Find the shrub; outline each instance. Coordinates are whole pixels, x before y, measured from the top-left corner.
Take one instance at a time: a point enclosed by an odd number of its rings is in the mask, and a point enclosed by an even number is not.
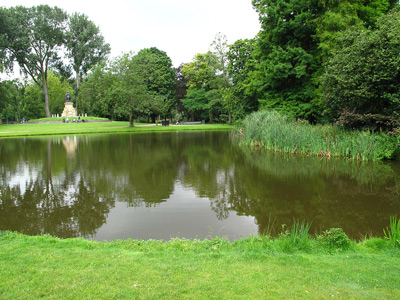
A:
[[[351,242],[347,235],[345,234],[341,228],[332,228],[328,230],[327,230],[322,233],[322,235],[318,236],[318,240],[325,246],[330,250],[342,251],[347,250],[349,249]]]

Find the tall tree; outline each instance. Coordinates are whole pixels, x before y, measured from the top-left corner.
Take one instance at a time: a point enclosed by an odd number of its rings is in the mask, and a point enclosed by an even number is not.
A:
[[[118,95],[118,100],[116,104],[116,112],[123,115],[127,114],[129,118],[130,127],[134,127],[134,117],[140,110],[145,103],[149,101],[150,96],[147,87],[146,89],[145,75],[141,73],[141,68],[138,68],[134,59],[132,53],[125,53],[114,61],[112,68],[113,73],[115,73],[118,78],[114,83],[113,88]]]
[[[218,117],[215,115],[220,112],[221,100],[220,93],[224,85],[222,75],[218,74],[219,70],[219,62],[217,56],[210,51],[204,54],[199,53],[194,58],[192,62],[187,65],[184,65],[181,71],[182,73],[188,81],[188,94],[186,99],[182,100],[184,107],[193,118],[197,118],[199,117],[204,118],[204,116],[208,114],[211,123],[214,117]]]
[[[104,38],[101,34],[99,29],[85,14],[74,13],[69,18],[69,28],[67,32],[67,38],[68,56],[72,63],[72,67],[75,73],[75,78],[76,92],[78,92],[80,83],[83,75],[86,75],[89,70],[107,57],[110,52],[110,45],[105,42]]]
[[[222,74],[223,83],[223,87],[221,91],[220,91],[223,104],[228,113],[228,122],[230,126],[232,123],[232,112],[236,109],[237,105],[236,97],[234,97],[233,89],[232,85],[232,81],[228,72],[228,52],[229,50],[227,41],[227,37],[222,33],[218,33],[215,38],[211,45],[212,50],[218,61],[217,68],[218,68],[218,72]]]
[[[172,65],[172,61],[165,51],[160,50],[155,47],[147,48],[141,50],[132,58],[135,65],[135,69],[137,69],[143,79],[148,91],[154,95],[153,100],[154,103],[153,120],[156,113],[160,113],[159,108],[161,105],[165,117],[170,113],[172,108],[175,103],[175,90],[176,86],[175,79],[175,71]]]
[[[321,105],[319,92],[320,84],[319,77],[324,71],[323,63],[329,58],[337,44],[337,39],[349,26],[374,27],[377,18],[387,12],[395,3],[389,0],[252,0],[253,5],[258,13],[262,28],[259,34],[255,50],[255,56],[259,62],[255,71],[251,72],[247,91],[257,97],[261,106],[280,110],[294,116],[308,119],[313,121],[321,115]]]
[[[92,115],[109,118],[114,121],[115,115],[115,107],[119,96],[117,92],[113,89],[115,81],[118,80],[117,74],[113,73],[110,68],[106,63],[99,63],[82,83],[80,90],[81,98],[85,100],[81,102],[81,108]]]
[[[238,40],[230,46],[229,44],[228,59],[229,60],[228,67],[228,71],[231,75],[233,86],[234,88],[233,95],[240,100],[240,106],[245,114],[254,111],[258,108],[258,102],[256,97],[254,97],[254,93],[247,91],[247,87],[249,84],[249,74],[255,70],[258,62],[254,56],[254,53],[256,41],[255,39],[247,39],[243,40]]]
[[[211,45],[211,51],[213,52],[217,59],[218,64],[217,65],[218,71],[222,73],[222,76],[224,84],[224,88],[227,89],[230,82],[228,72],[228,46],[227,39],[226,35],[222,34],[220,31],[215,37],[215,38]]]
[[[256,48],[256,56],[259,61],[256,71],[252,72],[250,88],[259,100],[261,106],[281,110],[297,117],[312,119],[314,112],[312,104],[316,87],[313,78],[313,74],[319,67],[318,55],[320,51],[317,42],[312,38],[315,34],[315,25],[313,21],[320,13],[320,5],[314,5],[316,1],[310,0],[252,0],[253,5],[258,13],[262,26]]]
[[[3,22],[5,22],[7,33],[1,37],[0,46],[9,61],[16,61],[24,73],[32,78],[35,83],[41,90],[44,96],[44,101],[46,116],[50,118],[49,99],[48,95],[47,78],[49,68],[59,60],[58,52],[65,43],[65,33],[67,14],[59,8],[46,5],[40,5],[35,7],[27,8],[20,6],[12,7],[2,12],[3,18]]]

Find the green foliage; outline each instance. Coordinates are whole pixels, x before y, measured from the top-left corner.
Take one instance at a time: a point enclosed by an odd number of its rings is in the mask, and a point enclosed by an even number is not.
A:
[[[400,247],[400,218],[398,221],[397,217],[393,216],[391,216],[390,219],[390,227],[385,230],[386,229],[383,230],[386,239],[389,240],[391,246],[394,247]]]
[[[254,112],[258,107],[258,102],[256,97],[254,97],[253,93],[248,91],[247,87],[249,84],[249,74],[256,69],[257,62],[254,56],[254,51],[256,42],[255,38],[250,40],[239,40],[229,46],[229,50],[227,54],[229,60],[228,67],[228,72],[232,78],[233,88],[233,96],[239,100],[238,106],[240,109],[233,111],[233,114],[239,113],[242,108],[245,113]]]
[[[208,52],[204,54],[196,54],[192,62],[187,65],[184,65],[181,71],[188,80],[188,89],[203,89],[207,91],[214,89],[218,89],[223,87],[223,81],[220,76],[216,76],[218,69],[219,63],[216,55],[211,52]]]
[[[369,29],[364,30],[356,28],[348,31],[340,37],[340,48],[334,54],[327,64],[326,71],[322,78],[323,99],[329,116],[336,119],[343,109],[360,114],[379,114],[387,116],[398,116],[400,112],[400,88],[398,81],[400,70],[400,63],[398,59],[400,52],[400,12],[394,11],[378,19],[375,30]]]
[[[388,248],[388,243],[385,239],[381,238],[369,238],[365,240],[364,239],[363,244],[365,246],[376,251],[380,251],[384,250]]]
[[[319,67],[318,55],[319,51],[317,42],[312,38],[315,33],[315,25],[313,21],[319,13],[319,6],[312,1],[297,0],[293,1],[277,0],[272,1],[260,0],[253,0],[253,5],[259,14],[262,26],[256,46],[256,57],[259,62],[256,66],[256,70],[251,73],[251,80],[247,91],[252,91],[259,100],[261,107],[279,109],[296,117],[315,119],[312,101],[315,96],[316,86],[312,75]]]
[[[64,107],[65,99],[65,95],[68,91],[73,98],[74,92],[70,84],[52,71],[49,71],[47,80],[48,88],[49,106],[51,114],[62,114]],[[28,114],[25,119],[37,118],[42,117],[41,107],[43,106],[43,95],[38,86],[32,83],[26,87],[25,96],[25,109],[24,113]],[[33,107],[37,105],[40,107]]]
[[[203,89],[190,89],[185,99],[181,100],[184,107],[189,113],[191,116],[191,118],[194,122],[194,120],[203,119],[208,117],[208,106],[209,100],[207,96],[207,92]]]
[[[309,236],[309,231],[312,224],[304,221],[301,222],[293,219],[293,226],[287,229],[285,224],[282,225],[282,232],[280,233],[277,241],[279,246],[285,251],[291,252],[296,250],[307,251],[311,250],[312,245],[311,240]]]
[[[332,1],[296,0],[292,1],[284,0],[252,0],[253,5],[258,13],[262,27],[255,46],[254,57],[258,62],[250,73],[248,78],[249,82],[246,88],[247,93],[258,99],[261,107],[279,110],[294,117],[299,117],[314,122],[321,119],[322,113],[320,94],[321,82],[320,76],[325,72],[325,68],[341,68],[345,69],[353,63],[339,58],[334,61],[329,61],[335,50],[343,48],[339,41],[344,33],[351,25],[359,30],[378,27],[377,19],[386,13],[394,5],[393,1],[384,0],[370,1]],[[351,91],[353,87],[363,87],[362,81],[358,81],[357,77],[365,76],[360,71],[348,67],[349,78],[345,85],[339,87],[332,81],[326,84],[329,88],[344,92],[348,98],[354,98]],[[366,65],[365,60],[371,60],[373,50],[360,47],[355,55],[355,60],[364,61],[359,64]],[[367,80],[381,80],[384,87],[383,77],[366,75]],[[377,74],[386,72],[382,71],[386,66],[381,66],[373,70]],[[391,97],[396,93],[387,92],[391,95],[375,94],[375,97]],[[365,49],[369,51],[365,53],[371,52],[371,56],[364,55]],[[331,94],[333,101],[338,97]],[[327,70],[327,74],[332,74],[331,70]],[[357,103],[361,99],[352,99]],[[388,74],[394,70],[387,69]],[[377,113],[372,110],[368,113]],[[352,74],[356,80],[352,80]]]
[[[345,234],[341,228],[331,228],[331,229],[324,231],[323,232],[321,236],[320,234],[317,238],[321,243],[331,251],[344,251],[349,249],[351,244],[351,242],[347,235]]]
[[[116,95],[117,99],[115,108],[115,112],[121,116],[128,115],[129,117],[130,126],[133,126],[133,121],[134,115],[140,112],[144,105],[148,105],[149,101],[148,101],[151,97],[145,83],[145,74],[141,73],[142,70],[136,68],[132,53],[127,53],[118,58],[113,62],[112,71],[117,76],[117,80],[114,81],[112,87],[113,91]]]
[[[141,50],[132,58],[133,62],[132,62],[138,75],[142,78],[143,82],[146,87],[148,92],[154,95],[151,100],[150,111],[153,116],[162,114],[165,117],[170,116],[172,108],[175,103],[174,99],[176,83],[175,82],[175,71],[172,65],[172,61],[165,51],[162,51],[154,47],[150,48],[146,48]]]
[[[24,117],[28,120],[33,119],[45,117],[46,115],[43,103],[44,103],[44,98],[42,93],[38,87],[34,85],[31,84],[26,87],[24,93],[24,97],[22,103],[22,113]]]
[[[58,51],[65,41],[65,23],[67,16],[65,12],[56,7],[50,7],[47,5],[40,5],[29,8],[18,6],[9,8],[4,15],[3,21],[5,24],[6,34],[2,36],[0,43],[0,48],[4,53],[9,62],[16,61],[19,65],[22,71],[32,78],[35,83],[42,91],[44,95],[44,104],[46,116],[50,117],[50,112],[47,87],[47,77],[50,66],[59,62]]]
[[[79,89],[79,84],[83,75],[87,74],[88,71],[105,59],[110,52],[110,45],[104,42],[104,38],[101,34],[99,28],[83,14],[75,13],[69,17],[69,27],[66,33],[67,45],[69,52],[68,57],[72,62],[72,67],[75,72],[76,84],[76,88]]]
[[[21,115],[23,94],[24,90],[18,82],[14,81],[2,81],[0,84],[0,113],[1,117],[0,124],[2,120],[4,122],[13,121],[19,123],[23,116]]]
[[[396,138],[382,134],[358,131],[346,131],[338,127],[324,125],[314,126],[302,121],[297,121],[274,111],[259,111],[248,116],[242,121],[242,126],[237,129],[237,134],[249,145],[259,145],[267,149],[289,153],[311,154],[326,157],[340,156],[360,160],[371,160],[392,159],[396,150]]]
[[[102,63],[94,68],[91,73],[82,84],[80,90],[80,97],[81,109],[91,115],[109,118],[114,121],[115,115],[115,107],[117,100],[117,95],[112,87],[117,79],[116,75],[110,72],[108,66]]]

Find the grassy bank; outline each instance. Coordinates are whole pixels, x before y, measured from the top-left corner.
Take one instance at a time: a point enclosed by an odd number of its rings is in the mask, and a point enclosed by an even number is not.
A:
[[[327,157],[347,157],[359,160],[377,160],[399,158],[400,154],[399,140],[394,137],[390,137],[384,134],[359,131],[347,131],[337,127],[325,125],[326,126],[314,126],[307,123],[290,119],[276,112],[264,111],[260,111],[245,118],[242,125],[236,132],[246,144],[260,146],[271,150],[289,153],[298,153],[310,155],[315,155]]]
[[[400,299],[400,268],[399,249],[391,247],[384,239],[373,239],[359,243],[351,242],[347,250],[333,251],[316,239],[308,239],[306,248],[295,244],[290,237],[284,235],[274,240],[264,237],[255,237],[241,240],[231,243],[219,238],[201,241],[193,241],[176,239],[168,242],[125,240],[101,243],[79,239],[62,240],[47,236],[32,237],[4,231],[0,236],[0,294],[2,299],[148,299],[287,299],[291,298],[308,299]],[[294,246],[287,248],[288,243]]]
[[[85,122],[83,123],[62,123],[28,124],[20,124],[0,125],[0,137],[26,136],[45,135],[79,134],[100,133],[125,132],[143,132],[166,131],[179,131],[202,130],[230,130],[231,126],[223,124],[212,124],[190,125],[173,125],[164,127],[160,125],[156,126],[155,124],[137,124],[133,127],[129,127],[129,122]]]

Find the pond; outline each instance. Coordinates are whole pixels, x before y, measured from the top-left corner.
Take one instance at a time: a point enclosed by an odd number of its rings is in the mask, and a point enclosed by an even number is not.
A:
[[[10,230],[32,235],[44,233],[63,238],[78,237],[102,241],[125,238],[144,239],[198,238],[225,237],[231,240],[267,233],[280,234],[283,224],[290,226],[294,220],[312,222],[311,232],[319,233],[332,227],[341,227],[352,238],[359,239],[366,235],[382,236],[382,229],[388,227],[390,215],[400,215],[400,164],[391,162],[369,163],[339,159],[321,159],[317,157],[296,156],[253,150],[239,146],[234,140],[230,132],[176,132],[166,133],[82,135],[0,139],[0,230]]]

